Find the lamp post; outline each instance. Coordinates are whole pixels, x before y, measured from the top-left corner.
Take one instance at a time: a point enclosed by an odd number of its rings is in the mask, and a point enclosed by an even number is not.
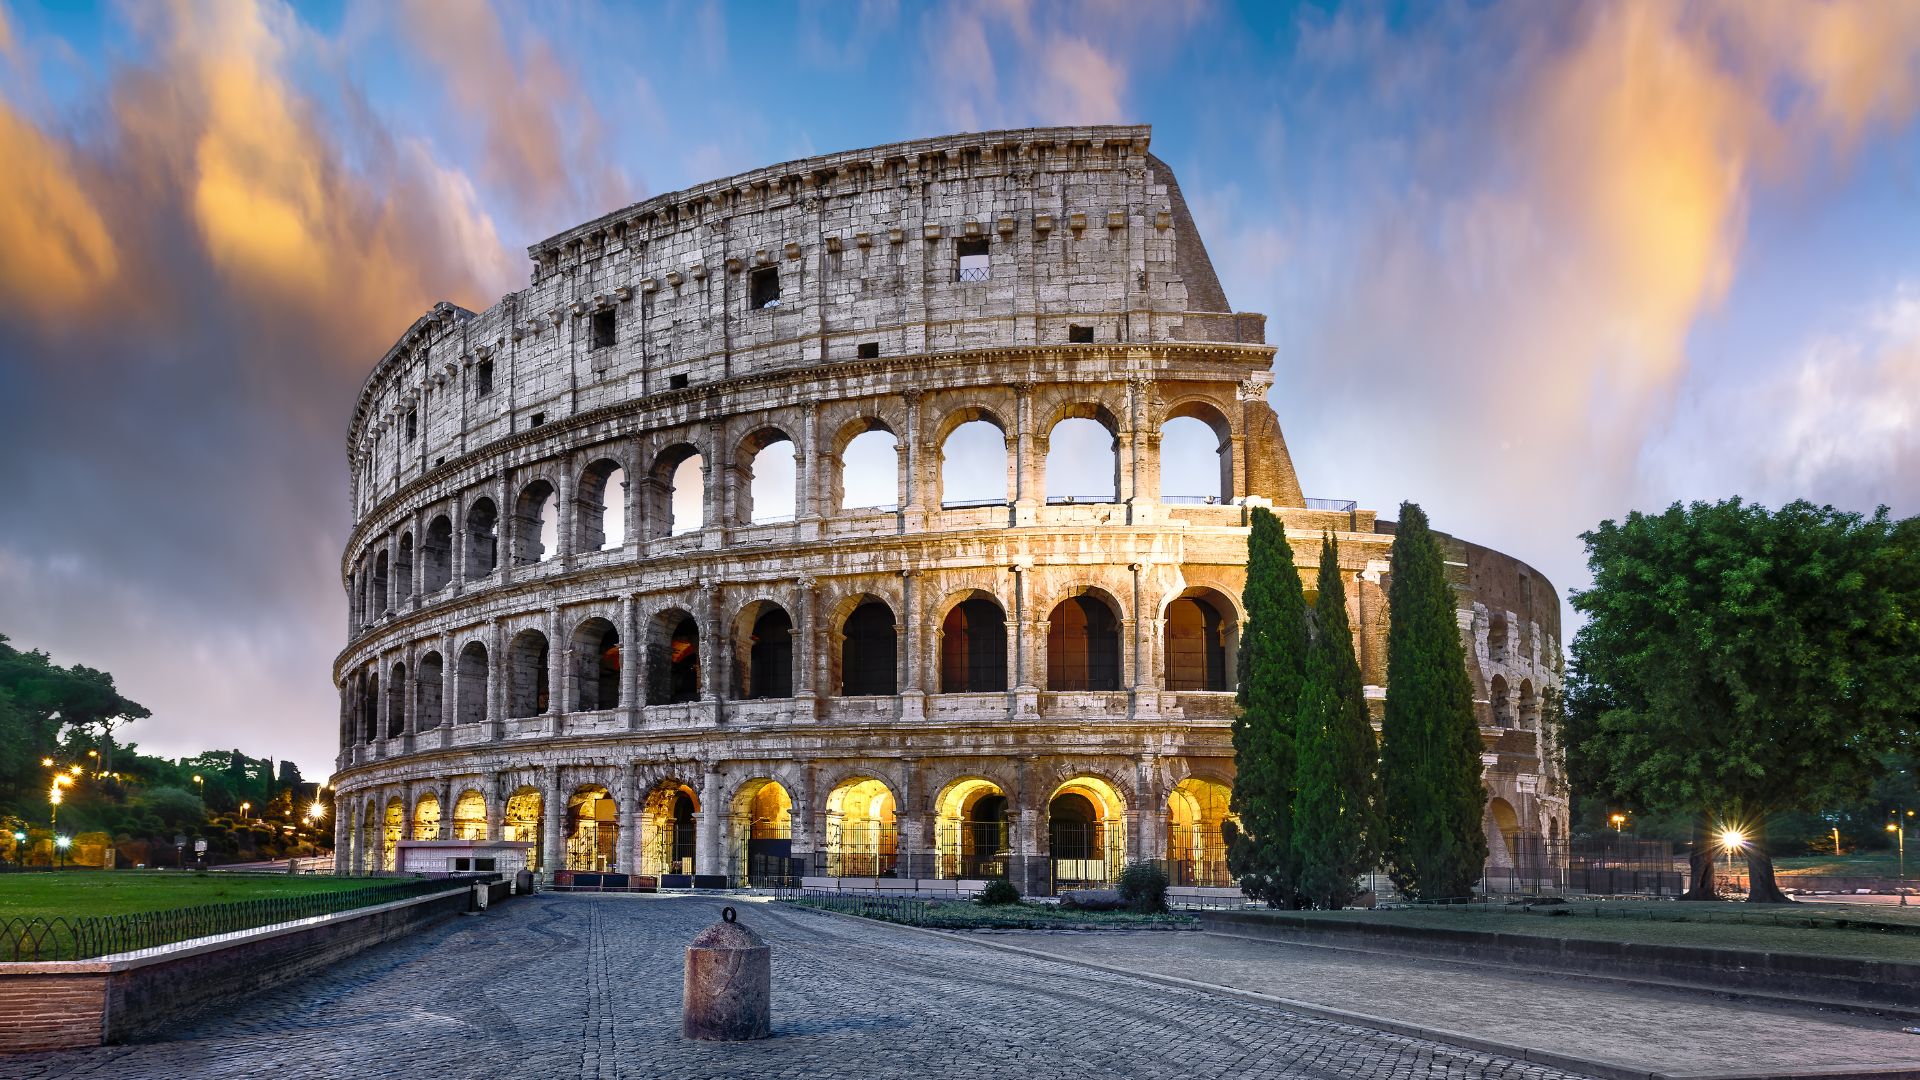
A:
[[[63,785],[64,777],[56,777],[49,791],[50,813],[50,833],[57,834],[57,810],[63,799]]]
[[[1897,819],[1897,823],[1889,823],[1886,827],[1887,831],[1896,834],[1898,842],[1899,862],[1899,906],[1907,906],[1907,900],[1904,881],[1905,877],[1904,866],[1904,820]]]
[[[242,820],[246,819],[247,813],[250,809],[251,805],[250,801],[243,801],[240,805],[241,816]]]
[[[70,838],[63,836],[55,836],[54,845],[59,855],[60,864],[63,869],[67,850],[70,845]]]
[[[1624,813],[1615,813],[1610,816],[1609,820],[1616,830],[1617,835],[1623,833],[1623,829],[1627,818]]]
[[[1733,871],[1733,852],[1744,847],[1745,839],[1743,834],[1739,829],[1730,827],[1723,830],[1720,839],[1728,858],[1727,875],[1730,882]]]

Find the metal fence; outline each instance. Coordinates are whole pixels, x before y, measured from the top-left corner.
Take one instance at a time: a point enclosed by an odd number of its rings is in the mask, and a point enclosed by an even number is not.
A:
[[[1556,895],[1619,896],[1678,896],[1686,890],[1686,856],[1677,855],[1671,842],[1615,835],[1572,842],[1533,835],[1519,835],[1506,838],[1504,851],[1493,851],[1486,865],[1480,891],[1487,896],[1521,897]]]
[[[76,960],[156,947],[183,941],[340,912],[449,890],[446,879],[421,879],[275,898],[107,916],[53,917],[16,917],[0,920],[0,961]]]

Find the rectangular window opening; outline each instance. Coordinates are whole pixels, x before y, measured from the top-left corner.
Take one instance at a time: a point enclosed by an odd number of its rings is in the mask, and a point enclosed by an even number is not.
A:
[[[1068,332],[1068,343],[1090,343],[1094,341],[1093,326],[1070,325]]]
[[[591,317],[591,348],[596,350],[613,346],[616,342],[616,333],[615,310],[609,309],[594,312]]]
[[[417,424],[417,410],[409,410],[406,416],[405,426],[407,439],[411,441],[416,439],[418,435]]]
[[[765,266],[752,270],[750,276],[750,307],[755,310],[774,308],[779,306],[780,289],[777,266]]]
[[[536,427],[540,426],[545,422],[544,412],[534,412],[530,419],[529,427]]]
[[[668,385],[669,389],[685,389],[689,384],[689,376],[685,373],[669,375]]]
[[[875,359],[879,357],[879,342],[865,342],[857,344],[857,359]]]
[[[491,394],[493,390],[493,361],[480,361],[476,368],[476,379],[477,387],[476,392],[478,396],[485,396]]]
[[[963,238],[957,241],[958,266],[956,280],[963,282],[974,282],[990,280],[990,265],[988,241],[983,238]]]

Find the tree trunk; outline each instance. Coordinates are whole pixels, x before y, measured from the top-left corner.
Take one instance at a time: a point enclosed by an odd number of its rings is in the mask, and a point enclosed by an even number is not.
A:
[[[1710,901],[1719,899],[1715,878],[1715,851],[1705,814],[1695,818],[1692,831],[1692,844],[1689,851],[1690,884],[1688,889],[1679,899],[1688,901]]]
[[[1773,860],[1766,848],[1766,828],[1763,821],[1755,826],[1753,836],[1748,840],[1747,859],[1749,874],[1748,903],[1790,903],[1795,902],[1783,893],[1777,884]]]

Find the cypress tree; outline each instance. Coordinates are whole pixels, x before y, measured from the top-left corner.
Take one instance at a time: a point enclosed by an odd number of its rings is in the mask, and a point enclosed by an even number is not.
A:
[[[1224,823],[1228,863],[1246,895],[1277,907],[1294,907],[1298,893],[1292,862],[1290,817],[1295,766],[1292,727],[1304,671],[1308,642],[1306,605],[1298,571],[1279,519],[1265,508],[1254,508],[1248,544],[1247,584],[1243,593],[1248,619],[1238,647],[1238,712],[1231,731],[1237,762],[1230,806],[1240,825]]]
[[[1433,899],[1468,896],[1482,873],[1488,850],[1481,823],[1486,796],[1482,775],[1482,745],[1457,619],[1454,591],[1424,512],[1415,504],[1403,502],[1391,554],[1392,578],[1389,593],[1388,683],[1381,738],[1380,776],[1383,792],[1383,856],[1396,887],[1407,897]]]
[[[1364,699],[1363,678],[1355,656],[1337,550],[1330,535],[1323,542],[1307,672],[1298,703],[1295,726],[1297,753],[1292,842],[1301,893],[1318,908],[1335,909],[1347,906],[1359,894],[1358,877],[1373,864],[1369,842],[1376,803],[1376,742]]]

